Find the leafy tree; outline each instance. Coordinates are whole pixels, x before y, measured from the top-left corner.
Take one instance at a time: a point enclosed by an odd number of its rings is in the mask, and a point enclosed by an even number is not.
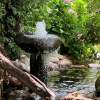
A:
[[[15,59],[18,58],[19,54],[19,50],[20,51],[14,42],[14,38],[18,32],[21,32],[21,29],[24,28],[25,24],[27,24],[28,21],[26,20],[29,20],[32,16],[28,14],[31,13],[33,10],[34,12],[34,9],[42,5],[46,0],[41,0],[43,1],[39,0],[35,1],[36,0],[3,0],[1,1],[0,2],[1,7],[0,12],[0,24],[1,28],[0,29],[1,35],[0,37],[3,38],[4,45],[6,50],[7,51],[9,56],[11,59]],[[30,16],[29,18],[26,16]],[[34,16],[33,19],[34,21]]]
[[[94,51],[92,47],[93,46],[87,43],[89,43],[87,39],[88,30],[88,26],[87,25],[90,20],[90,15],[87,8],[88,8],[88,2],[83,0],[75,0],[74,2],[70,3],[66,3],[61,0],[51,0],[48,4],[47,9],[48,7],[49,11],[48,20],[45,19],[48,26],[48,22],[50,24],[48,28],[48,31],[51,33],[55,33],[61,37],[64,44],[65,45],[61,47],[61,50],[63,50],[63,52],[73,55],[73,57],[83,62],[86,60],[90,59]]]
[[[92,47],[91,43],[98,42],[99,38],[100,38],[99,27],[100,27],[99,22],[99,0],[75,0],[72,2],[65,2],[62,0],[49,0],[51,1],[45,0],[36,0],[38,1],[32,0],[3,0],[5,1],[1,1],[0,4],[3,3],[3,4],[0,10],[0,19],[4,21],[1,22],[3,22],[1,26],[2,33],[3,33],[7,34],[5,35],[8,40],[6,41],[13,41],[13,37],[15,36],[17,32],[32,32],[36,29],[34,28],[36,21],[40,21],[45,20],[45,21],[47,25],[47,31],[50,33],[56,34],[60,36],[62,39],[62,41],[64,44],[63,48],[60,50],[62,50],[69,54],[73,55],[73,57],[82,61],[82,62],[86,59],[90,59],[94,51]],[[8,3],[11,10],[12,8],[12,15],[7,16],[7,18],[5,18],[5,17],[7,13],[2,13],[5,12],[6,12],[5,6],[8,1]],[[8,26],[8,31],[6,30],[5,32],[5,25]],[[3,20],[5,19],[7,19],[8,20]]]
[[[90,16],[90,20],[88,24],[88,32],[87,36],[88,38],[86,39],[90,41],[88,42],[95,43],[100,43],[100,30],[99,32],[100,26],[100,1],[98,0],[92,0],[90,1],[88,0],[88,9]]]

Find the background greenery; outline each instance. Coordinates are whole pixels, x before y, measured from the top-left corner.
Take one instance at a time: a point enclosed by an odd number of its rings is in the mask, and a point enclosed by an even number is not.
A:
[[[2,34],[4,40],[9,40],[14,42],[12,37],[13,37],[19,32],[34,32],[35,30],[35,23],[38,21],[42,21],[43,19],[46,23],[47,27],[47,31],[52,34],[55,34],[61,37],[63,44],[60,51],[62,53],[71,55],[74,58],[81,61],[82,62],[88,61],[92,56],[94,53],[93,45],[100,42],[100,30],[99,32],[100,26],[100,1],[98,0],[73,0],[73,2],[69,3],[62,0],[49,0],[51,1],[45,0],[3,0],[5,1],[0,1],[1,8],[0,11],[0,19],[2,23],[0,23],[0,27],[1,27],[0,31]],[[5,23],[5,18],[7,10],[5,10],[5,3],[9,3],[9,5],[13,11],[11,15],[7,17],[7,21]],[[14,56],[11,50],[10,51],[8,50],[9,51],[9,55],[13,57]],[[9,26],[8,29],[9,30],[5,30],[5,24]],[[20,28],[16,27],[16,18],[17,20],[18,18],[17,23],[19,19],[19,22],[17,26]],[[11,45],[15,45],[13,42]],[[17,48],[19,47],[13,46],[11,46]],[[6,33],[10,35],[8,35],[4,34]],[[18,51],[17,49],[16,53]],[[5,38],[6,36],[6,39],[4,39]]]

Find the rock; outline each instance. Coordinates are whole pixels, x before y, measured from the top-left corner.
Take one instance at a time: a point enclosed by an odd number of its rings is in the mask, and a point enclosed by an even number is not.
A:
[[[100,97],[95,97],[94,100],[100,100]]]
[[[50,59],[50,62],[48,64],[48,71],[55,71],[65,69],[70,65],[72,64],[70,60],[66,59],[60,60],[56,57],[50,57],[49,61]]]
[[[25,55],[21,55],[20,59],[16,59],[15,63],[17,63],[19,65],[25,70],[29,72],[30,72],[30,59]]]
[[[48,71],[53,71],[59,69],[58,64],[50,62],[48,64]]]
[[[99,60],[100,58],[100,52],[97,52],[95,58]]]
[[[100,64],[93,64],[95,63],[91,64],[93,63],[87,65],[91,68],[100,68]]]
[[[61,60],[57,63],[61,66],[70,65],[72,64],[70,60],[66,59],[62,59],[64,60]]]
[[[56,57],[60,60],[66,59],[65,58],[65,56],[61,55],[56,53],[54,57]]]
[[[51,52],[48,58],[48,63],[49,61],[48,66],[48,71],[55,71],[64,69],[68,68],[68,65],[69,67],[72,63],[71,60],[68,60],[70,59],[65,56],[59,54],[55,52],[52,53]]]
[[[71,93],[61,99],[62,100],[92,100],[94,99],[87,98],[80,94],[76,92],[72,93]]]
[[[83,65],[71,65],[70,68],[87,68],[87,66]]]
[[[49,74],[47,75],[51,76],[55,76],[60,75],[60,72],[58,71],[52,71],[47,73]]]
[[[96,81],[95,83],[96,95],[99,96],[100,96],[100,76],[99,76]]]
[[[18,79],[12,76],[8,76],[9,82],[8,87],[13,88],[17,87],[15,88],[17,89],[22,89],[23,85]]]
[[[54,63],[58,63],[59,59],[60,58],[54,57],[49,57],[48,61],[49,59],[49,61]]]

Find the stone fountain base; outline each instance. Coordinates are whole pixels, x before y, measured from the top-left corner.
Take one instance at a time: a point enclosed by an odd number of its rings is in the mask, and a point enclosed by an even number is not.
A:
[[[48,54],[50,55],[46,55],[47,57],[46,62],[47,62],[46,66],[47,64],[47,70],[48,72],[55,71],[60,71],[58,70],[69,68],[67,67],[72,66],[72,61],[70,60],[66,57],[57,53],[58,52],[54,52],[52,53]],[[24,69],[27,69],[25,70],[30,71],[30,61],[30,56],[27,56],[26,53],[21,55],[23,56],[21,57],[22,59],[18,61],[19,60],[16,60],[19,64],[20,62]],[[31,55],[31,59],[33,59],[37,59],[33,56],[35,55],[36,57],[36,54],[32,54],[34,55]],[[32,70],[36,71],[35,70],[33,65],[32,63],[33,68],[32,66],[33,69],[31,69]],[[37,61],[34,60],[34,62],[33,61],[33,60],[32,61],[34,63]],[[38,61],[37,64],[39,64]]]

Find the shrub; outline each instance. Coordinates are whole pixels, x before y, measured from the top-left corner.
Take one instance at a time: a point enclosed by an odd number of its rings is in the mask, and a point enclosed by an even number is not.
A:
[[[90,59],[90,58],[92,55],[94,50],[90,44],[92,42],[90,42],[92,38],[90,38],[92,33],[90,31],[90,26],[88,26],[91,21],[91,17],[89,12],[88,9],[88,1],[86,0],[76,0],[71,3],[64,2],[63,0],[50,0],[47,4],[43,5],[36,9],[35,9],[27,14],[27,16],[25,17],[27,21],[25,23],[27,22],[27,24],[24,24],[26,28],[25,31],[34,31],[35,22],[45,20],[45,21],[47,25],[47,31],[50,33],[56,34],[56,35],[60,36],[64,45],[60,48],[64,50],[60,50],[64,52],[66,52],[65,53],[73,55],[74,58],[79,60],[83,62],[84,62],[85,59]],[[89,37],[88,35],[89,33]]]
[[[49,11],[48,20],[46,20],[47,25],[50,24],[48,27],[48,31],[51,33],[53,33],[59,35],[62,39],[63,44],[65,45],[60,48],[65,50],[60,50],[65,52],[65,53],[73,55],[74,58],[83,62],[86,60],[90,59],[90,56],[91,58],[94,50],[90,44],[90,42],[86,39],[87,37],[88,31],[88,27],[87,25],[90,20],[90,15],[87,8],[88,4],[86,1],[82,0],[77,0],[71,3],[66,3],[61,0],[52,0],[48,3]]]

